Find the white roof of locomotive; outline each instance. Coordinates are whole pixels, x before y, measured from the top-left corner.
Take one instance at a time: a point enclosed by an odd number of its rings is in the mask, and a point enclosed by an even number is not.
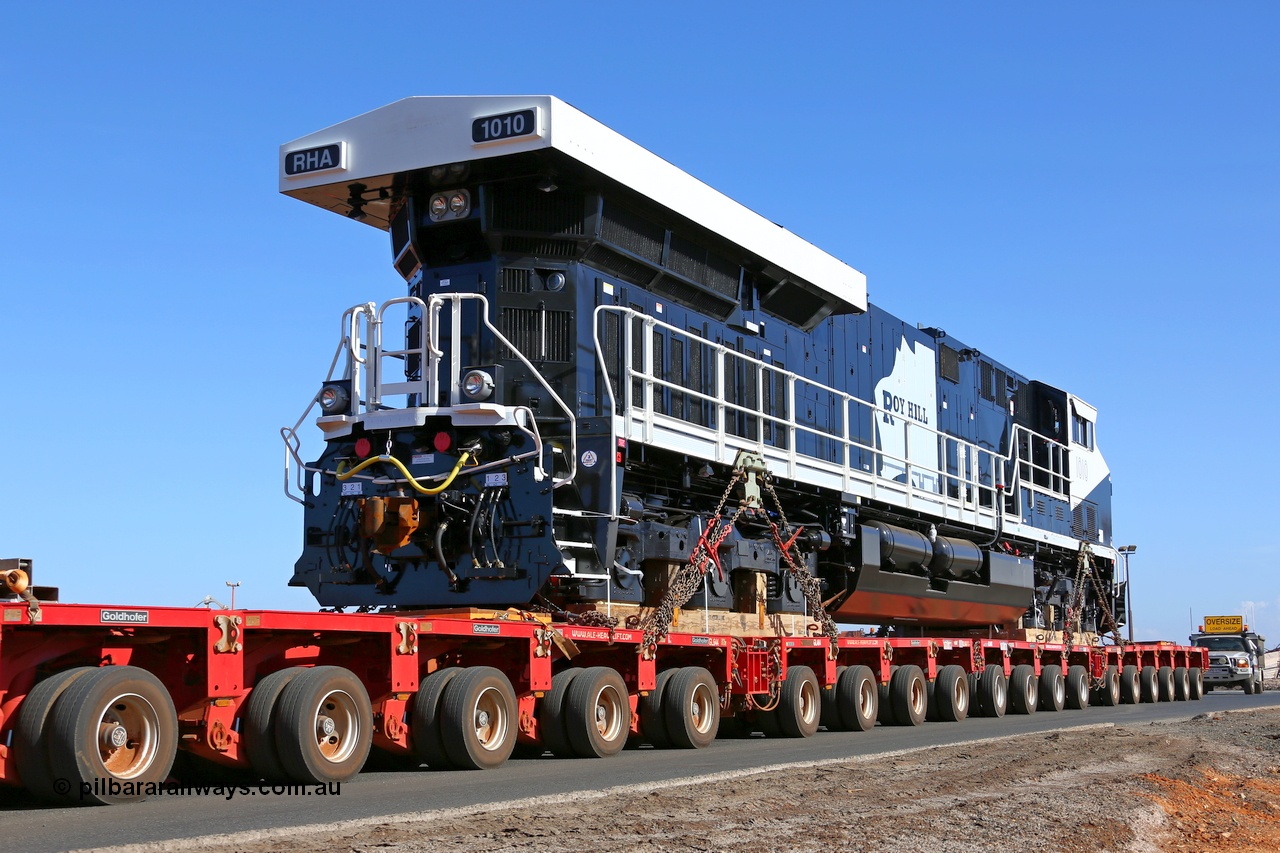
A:
[[[434,96],[406,98],[290,142],[280,149],[280,192],[345,215],[350,183],[365,183],[367,193],[389,187],[395,174],[441,165],[553,148],[713,232],[860,311],[867,310],[865,275],[719,192],[571,106],[552,96]],[[475,119],[534,109],[538,127],[534,133],[493,142],[473,143],[472,129]],[[288,154],[340,143],[341,162],[336,168],[290,176],[285,172]],[[369,202],[367,223],[385,228],[385,203]]]

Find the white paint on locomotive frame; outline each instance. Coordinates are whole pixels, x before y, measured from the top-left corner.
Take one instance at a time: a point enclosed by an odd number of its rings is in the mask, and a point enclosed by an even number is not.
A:
[[[577,109],[552,96],[433,96],[406,98],[280,146],[279,190],[283,193],[334,212],[346,213],[353,183],[364,185],[363,222],[384,230],[388,229],[394,175],[432,167],[553,148],[583,163],[586,167],[632,188],[674,212],[743,247],[839,302],[838,311],[867,311],[866,277],[863,273],[735,201]],[[471,131],[475,120],[532,109],[538,113],[538,132],[476,145]],[[338,173],[288,175],[290,155],[337,143],[344,144],[346,169]],[[388,199],[378,197],[386,189]]]

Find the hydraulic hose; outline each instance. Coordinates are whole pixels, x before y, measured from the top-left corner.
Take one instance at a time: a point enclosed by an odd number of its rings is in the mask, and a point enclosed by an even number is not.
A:
[[[437,486],[430,487],[424,486],[411,474],[401,461],[390,455],[382,455],[365,460],[350,470],[336,474],[338,481],[345,481],[371,465],[381,462],[389,463],[398,469],[404,476],[411,487],[421,494],[430,496],[439,494],[448,488],[472,454],[464,450],[461,454],[456,464],[444,481]]]

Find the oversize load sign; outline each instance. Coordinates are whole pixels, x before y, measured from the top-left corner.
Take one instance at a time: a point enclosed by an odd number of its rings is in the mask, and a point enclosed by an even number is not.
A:
[[[100,622],[104,624],[147,624],[149,620],[149,611],[143,610],[100,609]]]
[[[1243,617],[1239,615],[1231,616],[1206,616],[1204,620],[1204,633],[1239,633],[1244,630]]]

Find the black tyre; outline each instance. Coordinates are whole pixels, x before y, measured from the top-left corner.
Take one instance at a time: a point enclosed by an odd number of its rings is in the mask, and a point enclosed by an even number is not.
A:
[[[585,669],[572,681],[565,695],[564,711],[567,736],[575,754],[585,758],[601,758],[616,755],[625,746],[631,726],[631,710],[627,686],[620,675],[612,668],[599,666]]]
[[[362,683],[350,670],[334,666],[317,666],[299,674],[289,682],[280,695],[274,727],[281,764],[291,779],[303,785],[349,781],[360,772],[371,748],[373,718],[370,700]]]
[[[449,682],[442,697],[440,727],[446,754],[454,766],[463,769],[493,769],[506,762],[514,749],[519,726],[517,701],[514,690],[505,673],[493,667],[468,667]]]
[[[674,668],[662,671],[657,675],[654,689],[646,696],[640,696],[637,705],[637,713],[639,718],[641,734],[655,748],[663,749],[672,747],[672,742],[667,732],[663,702],[663,697],[666,685],[678,669]]]
[[[1015,665],[1009,677],[1008,690],[1008,711],[1015,714],[1030,714],[1035,712],[1038,706],[1039,688],[1039,680],[1032,665]]]
[[[784,736],[806,738],[816,733],[821,718],[821,691],[815,674],[809,666],[793,665],[788,667],[787,674],[781,689],[781,698],[774,712]]]
[[[178,749],[178,719],[171,697],[158,679],[149,672],[132,666],[110,666],[76,677],[54,703],[48,724],[47,747],[50,767],[71,784],[61,799],[82,804],[107,804],[145,799],[145,785],[162,783],[169,774]],[[114,794],[105,784],[122,783],[122,790]],[[81,794],[86,784],[92,787],[91,793]]]
[[[893,705],[891,700],[889,687],[893,677],[900,668],[894,664],[890,669],[890,680],[886,682],[878,682],[878,708],[877,721],[882,725],[897,725]]]
[[[702,667],[693,666],[679,669],[665,688],[664,699],[667,732],[673,745],[678,748],[699,749],[707,747],[716,739],[720,725],[720,701],[717,683],[710,673]]]
[[[1139,676],[1139,685],[1140,701],[1143,703],[1154,703],[1158,700],[1157,669],[1153,666],[1143,666],[1140,671]]]
[[[280,762],[274,727],[279,696],[289,682],[299,674],[307,670],[303,667],[289,667],[269,674],[257,682],[246,701],[241,719],[242,737],[246,756],[254,773],[270,783],[283,783],[289,781],[289,776]]]
[[[413,699],[410,715],[410,731],[413,749],[420,760],[436,770],[451,767],[452,763],[445,749],[441,725],[442,698],[447,686],[463,669],[459,667],[447,667],[435,671],[422,680],[418,691]]]
[[[1121,679],[1119,668],[1114,665],[1108,665],[1103,676],[1103,682],[1095,691],[1098,705],[1110,707],[1120,704],[1121,698]]]
[[[1253,695],[1255,692],[1255,682],[1251,679],[1243,683],[1243,692],[1247,695]]]
[[[1008,705],[1008,682],[1001,666],[995,665],[989,665],[984,670],[979,680],[979,707],[983,716],[1000,718],[1005,715]]]
[[[863,665],[850,666],[842,672],[836,686],[837,701],[844,730],[868,731],[876,724],[879,708],[879,687],[870,668]]]
[[[894,719],[898,725],[918,726],[923,723],[927,712],[928,692],[928,684],[920,667],[913,665],[906,665],[900,667],[891,679],[889,687],[889,698],[893,708]]]
[[[836,681],[832,684],[826,686],[820,691],[821,697],[821,710],[820,725],[828,731],[841,731],[845,729],[844,721],[840,713],[837,689],[839,678],[848,668],[847,666],[837,666]]]
[[[969,684],[966,671],[957,665],[947,665],[938,670],[933,689],[933,701],[936,706],[937,719],[942,722],[960,722],[968,717],[970,702]]]
[[[1066,676],[1066,687],[1067,695],[1066,708],[1074,710],[1083,710],[1089,708],[1090,698],[1090,679],[1088,669],[1082,665],[1073,665],[1068,668]]]
[[[1200,667],[1191,667],[1188,669],[1189,687],[1189,699],[1193,701],[1197,701],[1201,700],[1205,692],[1205,688],[1203,680],[1203,673]]]
[[[75,681],[87,674],[95,671],[97,667],[79,667],[56,673],[34,685],[17,708],[17,720],[13,730],[12,756],[22,783],[32,794],[45,799],[55,799],[58,795],[53,786],[55,775],[50,768],[46,746],[46,732],[55,702]]]
[[[1175,701],[1186,701],[1189,699],[1190,687],[1190,681],[1187,667],[1176,667],[1173,671],[1173,697]]]
[[[1123,704],[1137,704],[1141,699],[1140,677],[1138,667],[1134,665],[1124,665],[1121,671],[1120,680],[1120,699]]]
[[[551,688],[538,703],[538,716],[540,736],[544,746],[556,756],[562,758],[572,757],[576,755],[568,738],[565,711],[565,697],[572,682],[584,670],[580,668],[570,668],[553,675]]]
[[[1158,701],[1163,702],[1172,702],[1174,699],[1174,674],[1172,666],[1160,666],[1157,674],[1158,682]]]
[[[1066,693],[1065,678],[1060,665],[1050,664],[1042,667],[1039,679],[1039,710],[1044,711],[1059,712],[1064,708]]]

